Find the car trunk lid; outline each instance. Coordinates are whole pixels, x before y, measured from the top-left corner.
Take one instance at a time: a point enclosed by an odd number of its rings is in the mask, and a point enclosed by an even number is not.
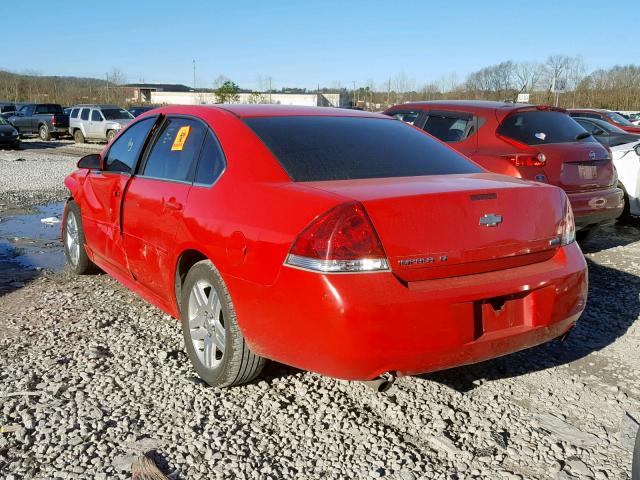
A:
[[[562,188],[567,191],[582,191],[605,188],[611,185],[614,177],[613,163],[607,150],[597,142],[572,142],[554,144],[538,145],[534,147],[546,156],[546,160],[543,170],[549,182]]]
[[[308,185],[360,201],[364,206],[382,242],[393,272],[402,280],[407,282],[472,274],[520,266],[546,260],[552,257],[559,245],[558,226],[564,216],[559,190],[549,186],[536,186],[520,180],[492,174],[474,174],[470,175],[443,175],[427,177],[415,177],[309,182]]]

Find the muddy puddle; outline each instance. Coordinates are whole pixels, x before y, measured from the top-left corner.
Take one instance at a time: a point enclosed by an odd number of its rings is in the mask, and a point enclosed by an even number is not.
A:
[[[42,206],[36,207],[34,213],[6,217],[0,218],[0,292],[21,287],[26,282],[36,277],[43,270],[59,271],[64,267],[65,261],[61,243],[59,239],[60,231],[60,221],[64,204],[63,201]],[[48,219],[45,224],[41,219]]]

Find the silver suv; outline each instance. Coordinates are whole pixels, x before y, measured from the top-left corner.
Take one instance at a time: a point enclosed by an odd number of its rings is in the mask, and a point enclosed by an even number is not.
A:
[[[115,105],[77,105],[71,110],[69,125],[69,132],[73,137],[76,143],[83,143],[87,140],[105,140],[109,142],[113,139],[118,132],[135,118],[126,110]]]

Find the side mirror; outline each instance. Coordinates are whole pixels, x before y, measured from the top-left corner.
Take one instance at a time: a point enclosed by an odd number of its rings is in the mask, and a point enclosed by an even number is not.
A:
[[[640,157],[640,143],[638,144],[634,147],[634,149],[636,154]]]
[[[77,166],[78,168],[85,169],[98,170],[102,170],[103,166],[102,157],[98,154],[90,154],[83,157],[78,161]]]

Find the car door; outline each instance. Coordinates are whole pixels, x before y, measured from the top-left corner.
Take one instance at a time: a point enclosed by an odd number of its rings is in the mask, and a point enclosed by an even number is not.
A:
[[[165,296],[168,287],[173,285],[171,255],[177,229],[183,220],[183,215],[188,195],[191,188],[195,172],[196,162],[200,152],[207,126],[195,118],[180,116],[168,116],[159,126],[137,175],[132,180],[126,194],[123,210],[123,229],[125,250],[131,275],[139,282],[158,295]]]
[[[91,110],[92,109],[84,107],[80,112],[78,126],[82,132],[86,139],[92,137],[89,135],[88,128],[90,118]]]
[[[124,194],[139,159],[148,140],[149,134],[157,121],[157,117],[151,117],[136,123],[129,128],[111,145],[104,158],[102,170],[93,170],[88,173],[84,183],[81,209],[86,241],[93,253],[112,266],[128,274],[126,259],[121,231],[121,210]]]
[[[104,130],[104,120],[100,110],[96,109],[92,109],[87,126],[87,131],[90,137],[95,138],[101,138],[105,137],[103,130]]]
[[[32,133],[30,122],[30,118],[33,112],[34,106],[32,105],[23,105],[20,109],[15,117],[12,118],[12,123],[14,127],[18,130],[20,134],[28,134]]]
[[[458,151],[467,156],[472,157],[476,152],[478,148],[478,135],[476,134],[481,122],[479,118],[468,112],[436,110],[429,110],[423,124],[419,124],[424,130],[440,140],[449,144]]]

